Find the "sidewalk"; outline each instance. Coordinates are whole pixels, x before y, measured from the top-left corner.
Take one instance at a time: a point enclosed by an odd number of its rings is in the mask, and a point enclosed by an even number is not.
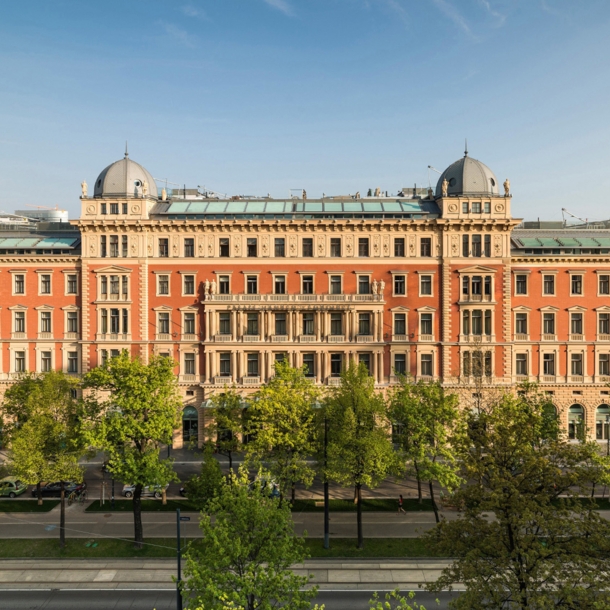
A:
[[[167,590],[176,588],[172,577],[176,576],[176,561],[163,559],[79,560],[0,560],[0,589],[144,589]],[[313,574],[311,583],[319,586],[320,590],[391,590],[398,588],[405,590],[417,590],[420,584],[434,581],[440,576],[441,570],[449,564],[449,560],[322,560],[318,559],[295,565],[292,570],[299,575]]]

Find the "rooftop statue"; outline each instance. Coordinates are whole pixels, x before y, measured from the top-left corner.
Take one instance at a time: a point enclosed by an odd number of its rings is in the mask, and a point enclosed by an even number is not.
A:
[[[504,181],[503,185],[505,193],[505,196],[509,196],[510,192],[510,182],[508,178]]]
[[[87,197],[87,193],[88,187],[87,182],[84,180],[81,184],[82,197],[85,198]]]
[[[143,181],[142,186],[142,192],[143,196],[146,196],[148,193],[148,183],[147,181]]]
[[[442,196],[445,197],[448,195],[448,186],[449,184],[446,178],[444,178],[442,184]]]
[[[162,189],[161,198],[164,201],[168,200],[167,199],[167,191],[165,187]]]

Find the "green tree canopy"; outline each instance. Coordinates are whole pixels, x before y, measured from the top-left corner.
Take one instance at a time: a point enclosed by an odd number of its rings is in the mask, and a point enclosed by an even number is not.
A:
[[[89,410],[96,414],[89,422],[88,433],[92,444],[108,454],[108,470],[116,477],[135,486],[133,498],[134,525],[136,546],[141,546],[143,539],[141,512],[141,493],[144,486],[164,486],[177,478],[173,470],[173,460],[159,457],[160,445],[172,443],[173,430],[179,426],[180,420],[181,401],[177,391],[174,369],[176,363],[169,358],[153,356],[147,365],[138,358],[132,359],[125,349],[118,357],[112,358],[103,365],[90,371],[84,378],[84,387],[92,390],[87,400],[95,406]]]
[[[229,608],[241,608],[245,610],[270,610],[275,607],[290,610],[308,610],[317,588],[302,590],[310,578],[296,575],[291,570],[292,564],[303,562],[307,555],[303,539],[295,536],[290,507],[285,502],[281,507],[278,499],[270,497],[260,486],[249,484],[247,469],[241,468],[239,474],[230,474],[233,482],[223,484],[219,495],[210,501],[202,515],[200,525],[204,542],[191,546],[186,554],[187,562],[183,587],[189,596],[188,607],[210,610],[225,610]]]
[[[190,503],[194,505],[198,510],[205,510],[208,504],[213,498],[217,496],[221,489],[225,479],[219,464],[213,454],[212,446],[208,444],[204,450],[204,459],[202,463],[200,473],[189,478],[185,485],[186,493]]]
[[[264,463],[280,487],[281,499],[290,488],[294,497],[294,485],[299,482],[311,485],[316,471],[305,460],[315,452],[315,437],[316,431],[314,406],[320,395],[318,388],[304,375],[303,369],[291,367],[287,362],[276,362],[275,367],[275,374],[255,395],[250,404],[248,418],[248,431],[253,437],[246,447],[246,453],[249,463],[256,465]]]
[[[342,485],[356,487],[358,547],[363,548],[363,540],[361,506],[361,490],[363,485],[374,489],[387,475],[398,471],[399,463],[393,449],[385,402],[383,396],[374,390],[374,380],[369,374],[365,366],[361,364],[351,366],[341,374],[341,385],[333,389],[326,401],[326,415],[328,422],[327,473],[328,478]]]
[[[482,405],[478,413],[466,414],[461,432],[454,437],[455,455],[462,465],[462,476],[466,482],[455,494],[455,500],[463,510],[456,520],[442,522],[425,536],[431,547],[444,556],[458,558],[429,589],[436,590],[462,582],[467,590],[452,603],[454,608],[468,610],[496,609],[601,608],[610,607],[610,594],[607,589],[610,551],[610,523],[599,516],[594,503],[584,494],[590,484],[588,462],[598,449],[595,443],[569,443],[545,414],[545,401],[530,389],[517,397],[507,395],[494,403]]]
[[[215,443],[220,454],[227,456],[229,463],[229,470],[233,471],[233,456],[241,447],[240,435],[244,432],[244,401],[241,395],[233,388],[225,388],[224,391],[210,396],[209,400],[211,407],[212,422],[206,427],[211,441]]]

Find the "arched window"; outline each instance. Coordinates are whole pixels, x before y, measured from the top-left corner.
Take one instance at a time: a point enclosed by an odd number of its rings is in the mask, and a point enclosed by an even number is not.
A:
[[[608,440],[609,436],[610,412],[610,406],[606,404],[602,404],[597,407],[596,412],[596,440]]]
[[[570,406],[568,414],[568,435],[570,439],[581,439],[584,435],[584,410],[582,406],[578,404]]]
[[[183,439],[186,443],[191,441],[196,442],[198,439],[198,414],[197,409],[191,406],[187,406],[183,411],[182,417],[183,435]]]

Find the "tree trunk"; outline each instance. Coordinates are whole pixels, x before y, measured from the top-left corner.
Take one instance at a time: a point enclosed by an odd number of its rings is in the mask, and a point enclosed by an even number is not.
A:
[[[592,483],[591,500],[592,498],[593,500],[596,487],[596,483],[594,480]]]
[[[435,515],[436,523],[440,523],[440,519],[437,505],[435,501],[433,486],[433,483],[430,479],[429,484],[430,496],[433,508]]]
[[[60,499],[60,547],[62,550],[65,546],[65,484],[62,480],[61,484]]]
[[[294,482],[292,483],[291,494],[291,502],[294,504],[296,497],[296,486]]]
[[[134,489],[133,502],[134,528],[134,534],[135,548],[139,549],[143,549],[143,533],[141,509],[141,493],[143,488],[143,484],[137,484]]]
[[[41,482],[38,482],[36,486],[37,492],[37,497],[38,499],[37,504],[42,506],[43,502],[41,488]]]
[[[163,489],[162,494],[162,505],[167,505],[167,496],[166,489]]]
[[[232,474],[233,470],[233,464],[232,455],[232,451],[228,451],[227,455],[229,460],[229,474]]]
[[[421,480],[419,473],[419,469],[416,461],[414,461],[414,466],[416,474],[417,485],[418,489],[418,501],[420,504],[423,502],[423,498]]]
[[[362,523],[361,490],[361,484],[357,484],[356,487],[357,509],[357,523],[358,545],[358,549],[363,549],[363,538]]]

